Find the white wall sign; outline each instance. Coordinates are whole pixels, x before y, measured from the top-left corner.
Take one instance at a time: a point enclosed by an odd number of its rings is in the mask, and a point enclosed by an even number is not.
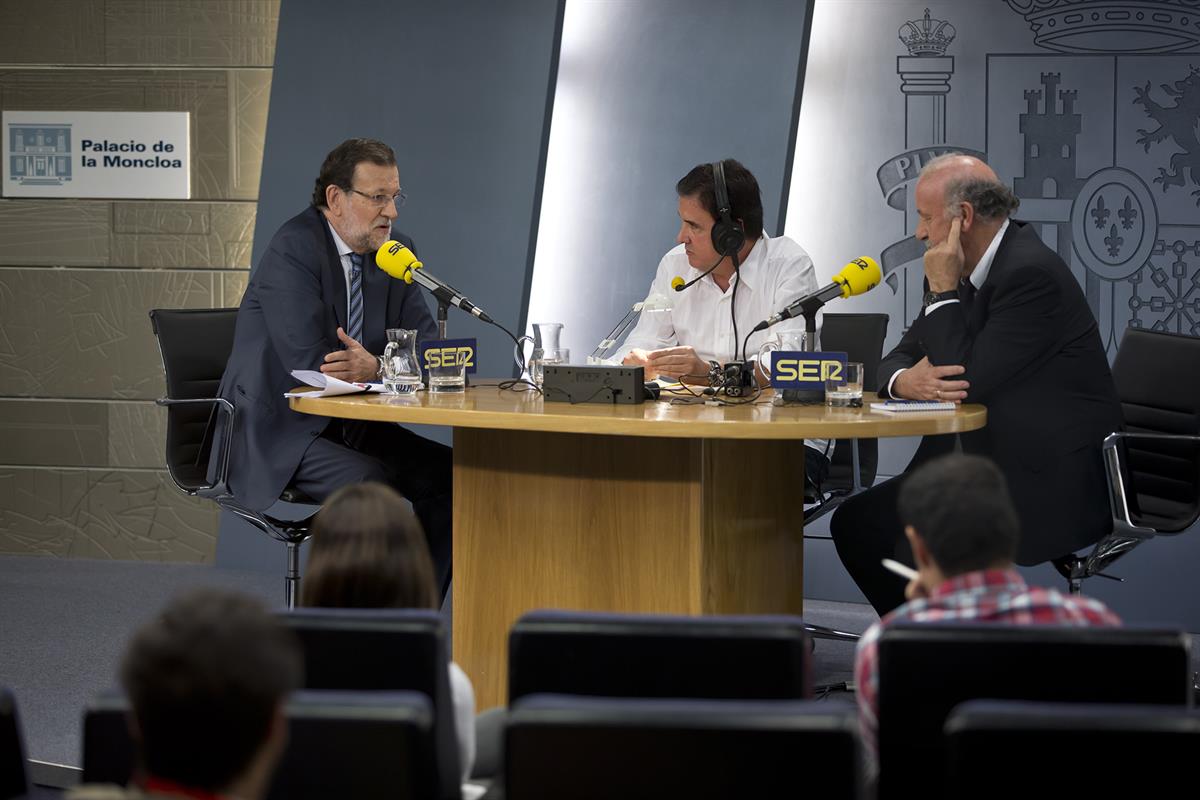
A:
[[[0,192],[6,197],[34,197],[188,199],[190,195],[189,112],[91,112],[3,111],[3,183]]]

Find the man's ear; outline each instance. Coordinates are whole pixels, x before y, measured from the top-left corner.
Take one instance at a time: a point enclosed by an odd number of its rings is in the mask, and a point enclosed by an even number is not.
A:
[[[917,568],[923,568],[930,565],[930,559],[927,547],[923,539],[914,527],[910,525],[906,525],[904,529],[904,533],[910,544],[914,557]]]
[[[346,194],[342,189],[331,183],[327,185],[325,192],[325,197],[326,207],[336,216],[340,216],[342,212],[342,207],[347,199]]]
[[[961,221],[961,228],[962,232],[966,232],[970,230],[975,220],[975,213],[972,205],[964,201],[959,206],[959,214]]]

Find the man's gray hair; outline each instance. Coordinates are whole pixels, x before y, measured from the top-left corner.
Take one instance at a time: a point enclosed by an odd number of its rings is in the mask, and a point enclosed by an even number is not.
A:
[[[976,215],[985,220],[993,221],[1008,218],[1018,207],[1020,201],[1008,186],[999,181],[975,177],[965,177],[948,181],[945,187],[945,201],[947,210],[954,209],[962,202],[967,202],[973,207]],[[948,152],[940,155],[932,159],[923,166],[919,177],[924,177],[928,174],[948,167],[953,162],[967,155],[960,152]]]
[[[972,206],[977,217],[990,221],[996,221],[1008,218],[1018,207],[1020,201],[1008,186],[999,181],[976,178],[948,181],[945,191],[946,208],[950,209],[957,208],[960,203],[966,202]]]

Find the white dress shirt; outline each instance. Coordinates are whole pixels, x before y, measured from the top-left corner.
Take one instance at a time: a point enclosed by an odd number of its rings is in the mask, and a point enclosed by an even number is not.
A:
[[[994,236],[975,268],[968,277],[968,279],[977,292],[981,288],[986,280],[996,253],[1010,222],[1007,218]],[[941,307],[961,302],[956,298],[951,298],[931,304],[923,310],[923,315],[928,315]],[[895,397],[892,388],[899,374],[906,370],[900,369],[893,374],[888,383],[888,396]]]
[[[735,344],[730,310],[733,299],[734,281],[723,291],[710,274],[682,292],[674,292],[670,282],[676,275],[690,281],[704,271],[690,266],[682,243],[669,251],[660,261],[646,300],[657,293],[673,300],[671,313],[644,313],[612,360],[618,364],[633,348],[649,350],[679,346],[691,346],[702,360],[723,363],[737,359],[746,336],[756,324],[819,288],[812,259],[801,246],[787,237],[768,237],[765,233],[754,245],[738,272],[737,308],[738,340]],[[805,331],[805,319],[799,315],[749,337],[745,356],[756,361],[759,347],[776,333]],[[809,439],[805,445],[831,456],[828,439]]]
[[[618,363],[633,349],[652,350],[677,346],[691,346],[701,360],[725,363],[739,358],[742,341],[756,324],[818,288],[812,260],[802,247],[787,237],[770,238],[764,234],[755,244],[727,290],[722,290],[710,274],[682,292],[674,292],[670,281],[677,276],[690,280],[703,273],[689,264],[682,243],[669,251],[660,261],[648,295],[658,294],[673,300],[671,313],[643,313],[622,347],[612,357]],[[756,359],[759,346],[776,333],[804,330],[804,317],[796,317],[754,334],[747,345],[746,357]],[[734,292],[735,281],[739,282],[736,311],[739,341],[735,342],[730,310]]]

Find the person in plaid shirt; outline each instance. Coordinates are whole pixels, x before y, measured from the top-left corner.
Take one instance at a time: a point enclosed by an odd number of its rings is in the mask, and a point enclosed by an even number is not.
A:
[[[1004,476],[990,460],[979,456],[952,454],[928,462],[906,478],[898,497],[898,510],[918,568],[918,576],[909,582],[905,592],[907,602],[886,615],[863,634],[857,646],[855,668],[860,725],[870,759],[875,764],[878,723],[878,639],[886,627],[896,622],[963,620],[1019,625],[1120,626],[1119,618],[1098,600],[1063,594],[1055,590],[1028,587],[1013,564],[1019,533],[1017,519]]]

